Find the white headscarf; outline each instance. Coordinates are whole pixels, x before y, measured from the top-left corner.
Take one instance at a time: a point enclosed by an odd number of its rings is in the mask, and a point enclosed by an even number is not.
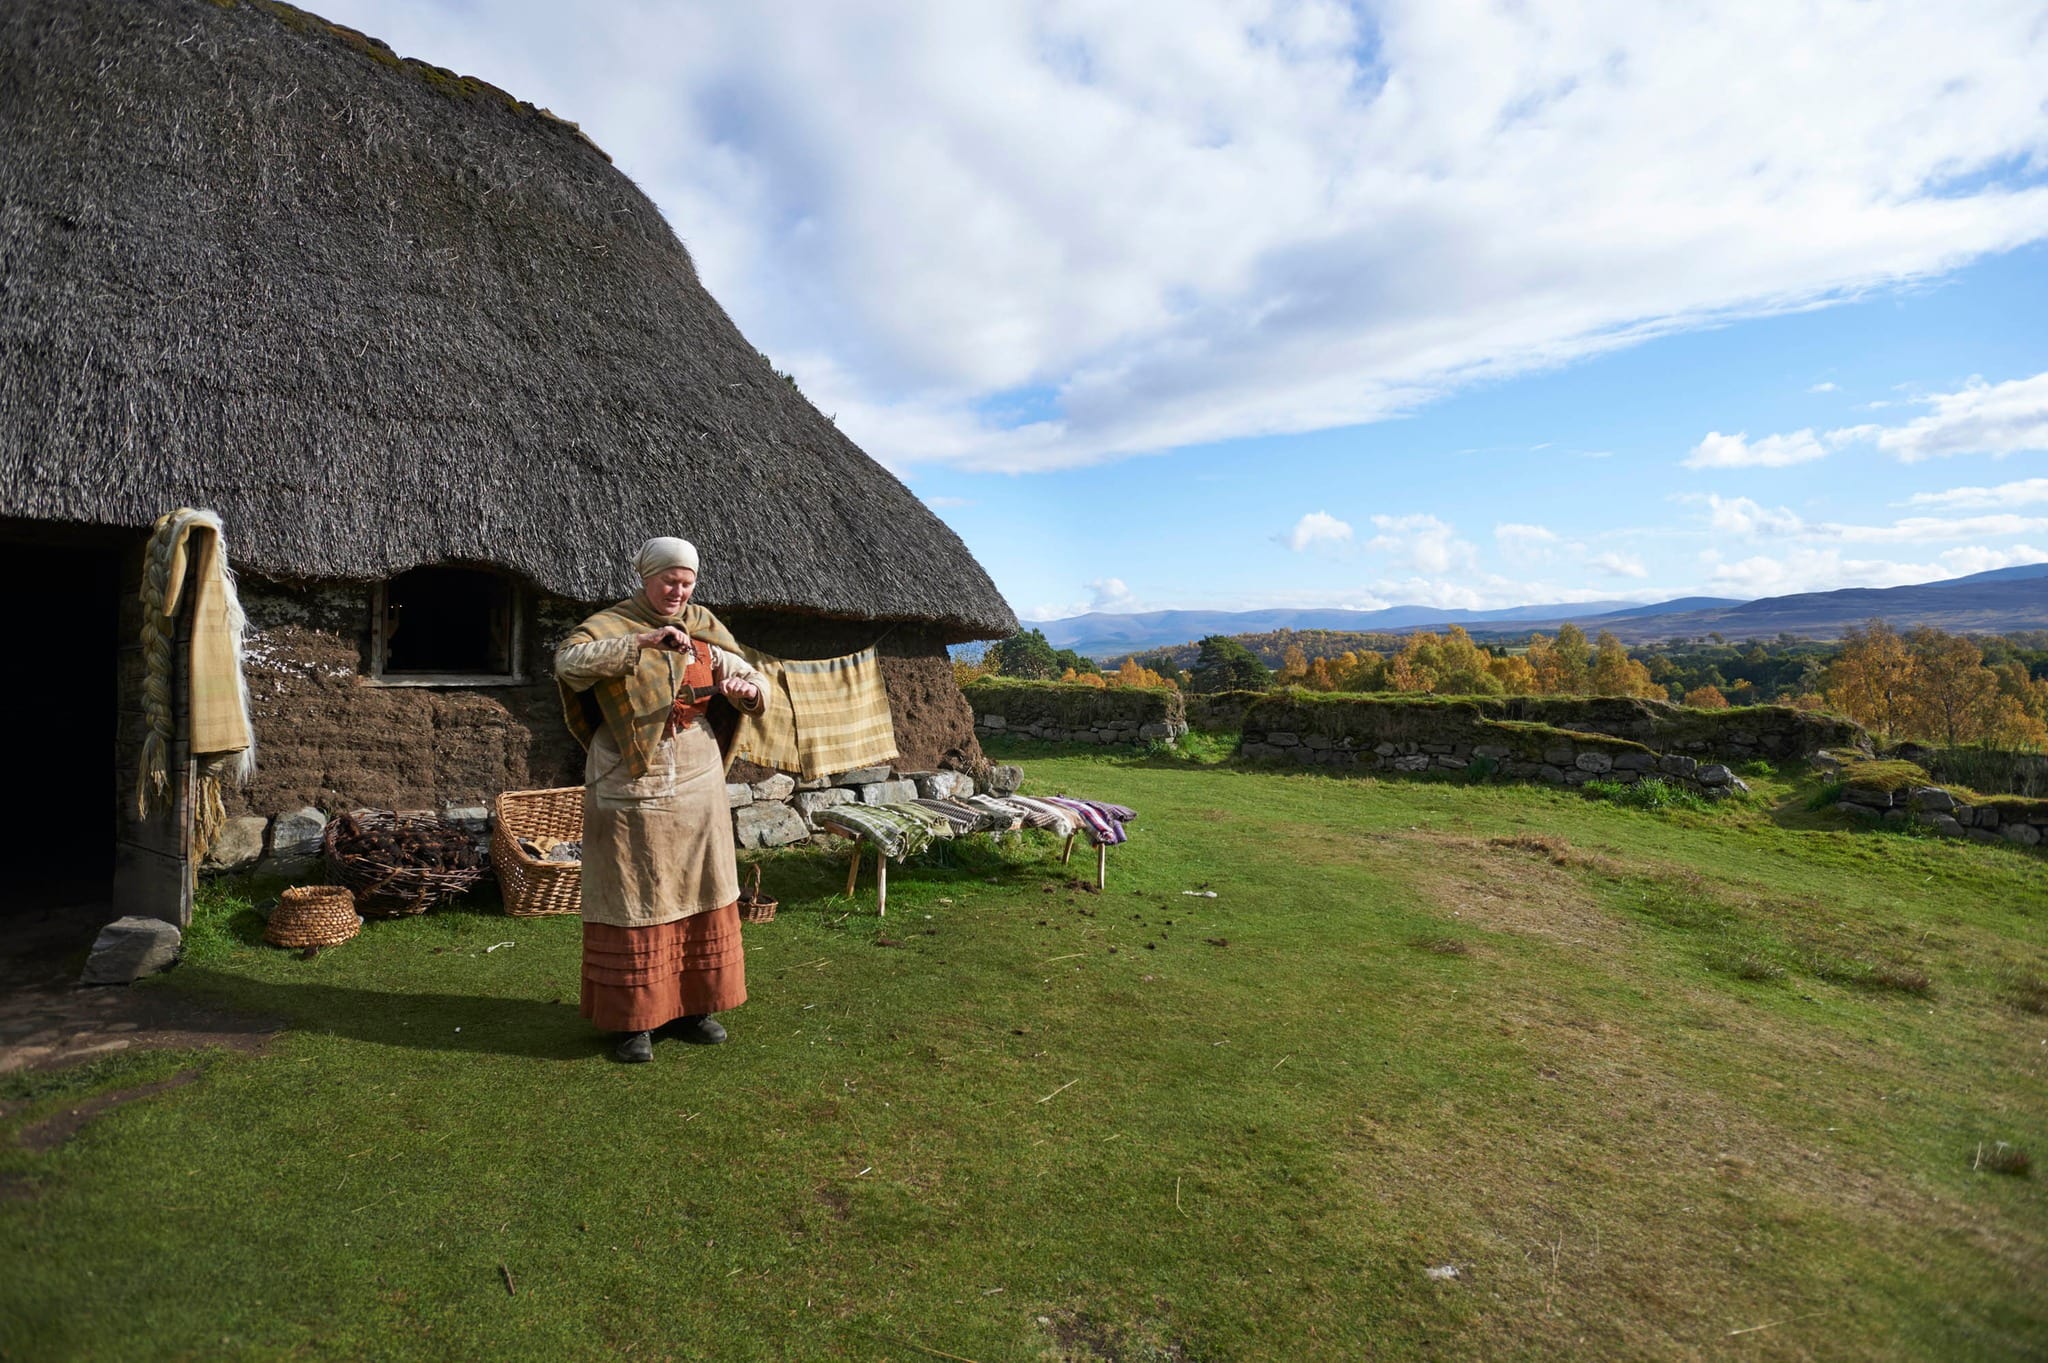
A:
[[[699,556],[696,547],[688,541],[680,538],[663,536],[648,539],[640,548],[633,562],[634,571],[644,580],[667,570],[678,567],[687,568],[694,572],[699,571]]]

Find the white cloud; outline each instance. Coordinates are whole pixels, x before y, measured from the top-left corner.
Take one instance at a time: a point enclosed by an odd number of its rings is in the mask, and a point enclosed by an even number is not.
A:
[[[1542,562],[1550,559],[1561,537],[1543,525],[1519,523],[1497,523],[1494,528],[1494,535],[1497,545],[1504,556],[1512,562],[1523,564]]]
[[[1609,575],[1639,579],[1648,579],[1649,571],[1639,556],[1615,552],[1604,552],[1592,558],[1591,563]]]
[[[1706,499],[1710,509],[1709,525],[1717,532],[1748,535],[1796,535],[1806,529],[1803,519],[1788,508],[1767,509],[1752,499],[1744,497],[1726,499],[1710,494]]]
[[[1943,580],[1995,568],[2043,561],[2047,554],[2026,546],[2003,550],[1974,546],[1946,550],[1931,562],[1915,563],[1886,560],[1845,558],[1837,549],[1799,548],[1781,556],[1757,556],[1730,563],[1711,550],[1701,557],[1714,589],[1748,597],[1834,590],[1849,587],[1891,587]]]
[[[1127,611],[1135,605],[1135,598],[1124,581],[1113,577],[1094,579],[1087,584],[1090,594],[1090,611]]]
[[[1930,396],[1920,401],[1934,410],[1900,427],[1884,429],[1874,436],[1878,447],[1908,463],[1960,454],[1988,454],[1999,458],[2016,452],[2048,450],[2048,371],[2032,377],[1990,385],[1975,377],[1958,392]]]
[[[1375,528],[1381,532],[1367,543],[1367,549],[1387,554],[1400,564],[1428,574],[1443,573],[1459,568],[1470,568],[1476,560],[1476,552],[1470,543],[1457,538],[1454,527],[1430,514],[1412,514],[1401,516],[1376,515],[1371,518]],[[1425,604],[1441,605],[1450,603],[1431,600]]]
[[[1138,0],[1099,6],[1004,0],[920,6],[676,3],[575,7],[548,0],[497,0],[487,25],[456,0],[324,0],[321,12],[575,118],[669,215],[720,302],[852,436],[892,467],[943,459],[987,468],[1042,469],[1248,434],[1311,430],[1383,418],[1474,381],[1561,363],[1677,329],[1826,302],[1891,282],[1925,278],[2048,235],[2048,187],[2026,178],[2044,151],[2038,72],[2048,65],[2048,34],[2031,5],[1881,6],[1837,0],[1731,7],[1601,0],[1578,6],[1434,4],[1432,0]],[[1910,435],[1901,457],[1940,452],[1934,436]]]
[[[1295,552],[1301,552],[1317,544],[1339,544],[1351,541],[1353,534],[1353,526],[1322,511],[1304,514],[1289,533],[1280,538]]]
[[[1769,435],[1751,443],[1744,432],[1725,436],[1716,430],[1705,436],[1682,463],[1687,468],[1708,469],[1763,467],[1785,467],[1824,458],[1828,451],[1809,428],[1785,435]]]
[[[1966,510],[2027,505],[2048,502],[2048,478],[2033,478],[2009,482],[1992,487],[1969,486],[1937,492],[1913,494],[1904,505],[1935,507],[1947,510]]]
[[[1815,534],[1853,542],[1876,543],[1917,543],[1976,538],[1991,538],[2048,531],[2048,518],[2003,514],[1969,517],[1906,517],[1888,526],[1849,525],[1825,523],[1812,528]]]
[[[1824,394],[1836,392],[1839,386],[1830,381],[1824,381],[1810,386],[1806,391],[1812,394]]]

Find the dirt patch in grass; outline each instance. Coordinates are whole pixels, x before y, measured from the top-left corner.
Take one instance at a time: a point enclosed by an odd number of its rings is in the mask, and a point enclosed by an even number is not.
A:
[[[1401,850],[1403,877],[1449,917],[1481,928],[1549,939],[1563,944],[1599,950],[1615,948],[1627,936],[1628,928],[1596,900],[1579,873],[1584,869],[1612,872],[1619,868],[1603,855],[1582,853],[1561,838],[1526,835],[1488,840],[1463,836],[1416,832],[1390,838]]]
[[[189,1069],[159,1081],[96,1095],[51,1117],[26,1127],[19,1133],[18,1141],[22,1148],[34,1153],[44,1153],[65,1144],[93,1119],[120,1106],[185,1086],[201,1078],[199,1069]]]

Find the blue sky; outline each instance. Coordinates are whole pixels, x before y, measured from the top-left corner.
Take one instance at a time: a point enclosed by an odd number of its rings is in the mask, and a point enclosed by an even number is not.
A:
[[[2048,18],[2037,3],[1815,0],[1699,6],[1606,0],[1559,8],[1473,0],[1165,0],[846,4],[640,0],[573,8],[548,0],[328,0],[321,10],[427,60],[481,76],[579,123],[656,199],[747,336],[955,527],[1027,619],[1104,609],[1423,603],[1467,608],[1604,597],[1737,596],[1918,581],[2048,557]]]

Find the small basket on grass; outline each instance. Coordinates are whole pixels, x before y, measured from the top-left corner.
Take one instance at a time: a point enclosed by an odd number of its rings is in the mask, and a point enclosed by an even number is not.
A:
[[[779,901],[761,893],[761,866],[757,863],[753,868],[753,879],[750,886],[744,886],[739,890],[738,913],[741,921],[747,923],[764,923],[774,920]]]
[[[543,839],[559,842],[581,842],[584,788],[572,787],[502,793],[497,798],[490,853],[501,887],[504,912],[515,917],[573,914],[580,913],[581,862],[550,861],[533,855],[521,843],[538,844]]]
[[[423,913],[435,905],[469,891],[488,868],[472,837],[449,822],[429,815],[400,815],[385,810],[356,810],[329,821],[323,836],[329,879],[355,891],[358,910],[366,917],[398,917]]]
[[[263,938],[269,945],[287,948],[326,947],[342,944],[359,934],[363,919],[358,914],[353,893],[346,886],[322,885],[288,888],[283,891],[264,929]]]

